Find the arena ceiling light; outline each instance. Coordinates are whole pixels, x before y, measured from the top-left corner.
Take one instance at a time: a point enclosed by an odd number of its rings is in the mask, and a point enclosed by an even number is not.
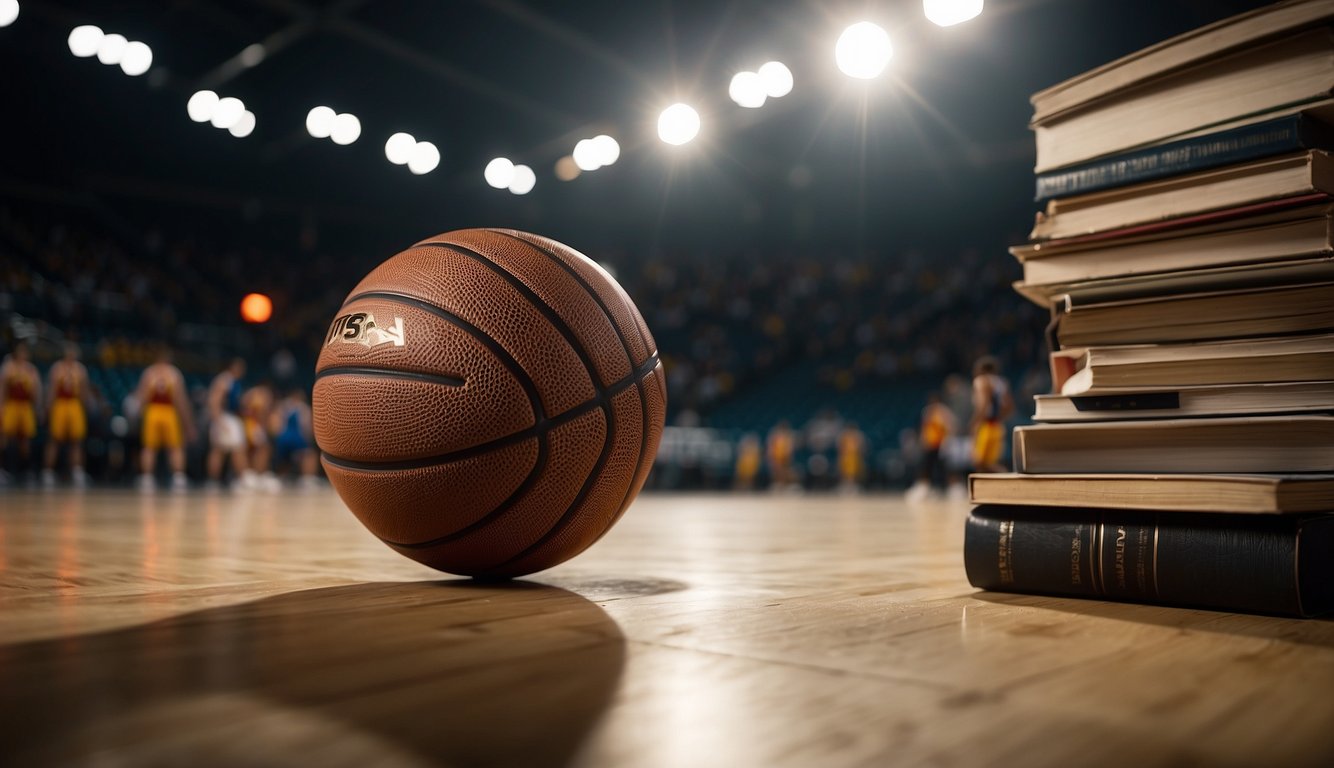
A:
[[[343,146],[352,144],[360,137],[362,130],[360,121],[355,115],[348,113],[337,113],[328,106],[320,105],[309,110],[305,120],[306,131],[314,138],[328,138],[336,144]]]
[[[753,109],[762,107],[767,99],[766,89],[760,77],[756,72],[744,71],[734,75],[729,84],[728,94],[732,101],[741,107]]]
[[[927,19],[938,26],[945,27],[956,25],[971,20],[981,14],[984,4],[984,0],[923,0],[923,11]]]
[[[220,98],[218,94],[210,90],[202,90],[193,94],[187,102],[187,113],[192,121],[200,123],[208,123],[220,129],[226,130],[235,137],[242,138],[250,135],[255,128],[256,120],[255,115],[247,109],[241,100],[233,97]]]
[[[532,191],[535,186],[536,178],[535,172],[528,166],[524,165],[516,165],[513,170],[514,174],[508,189],[512,194],[519,195],[525,195]]]
[[[103,30],[93,25],[82,25],[73,29],[68,38],[68,45],[71,52],[75,57],[86,58],[96,55],[101,41],[104,36]]]
[[[862,21],[847,27],[839,37],[835,47],[835,57],[838,68],[846,75],[859,79],[872,79],[878,77],[885,69],[893,53],[889,36],[883,28],[871,22]]]
[[[336,144],[343,146],[349,145],[357,140],[361,134],[361,125],[359,120],[356,116],[349,113],[337,114],[331,126],[329,138]]]
[[[498,157],[491,160],[484,169],[484,177],[487,184],[496,189],[508,189],[515,177],[515,164],[507,158]]]
[[[96,57],[103,65],[119,65],[129,42],[124,36],[116,33],[110,33],[104,35],[99,42],[96,52]]]
[[[20,6],[18,0],[0,0],[0,28],[8,27],[15,22],[19,15],[20,11]]]
[[[119,64],[125,74],[131,76],[138,76],[144,74],[151,67],[153,56],[151,48],[144,43],[137,41],[131,41],[127,45],[121,58]]]
[[[620,157],[620,145],[612,136],[601,134],[592,138],[584,139],[577,142],[570,156],[579,171],[593,171],[614,164]]]
[[[215,127],[221,129],[230,129],[240,121],[246,109],[244,104],[240,99],[233,97],[223,97],[215,104],[209,123]]]
[[[780,98],[790,93],[793,87],[793,75],[789,68],[780,61],[768,61],[758,69],[757,74],[763,86],[765,94],[770,98]]]
[[[664,109],[660,114],[657,125],[659,138],[664,142],[671,145],[684,145],[697,137],[701,127],[701,121],[699,113],[692,107],[683,103],[675,103]]]
[[[237,138],[243,138],[249,136],[253,131],[256,125],[256,119],[254,114],[250,110],[245,110],[242,114],[241,118],[233,125],[227,129],[231,135]]]
[[[308,134],[315,138],[329,138],[332,132],[333,126],[337,113],[330,107],[321,105],[313,108],[308,112],[305,123]]]
[[[621,153],[621,149],[619,143],[611,136],[605,134],[601,134],[591,139],[597,153],[596,154],[602,167],[610,166],[618,160]]]
[[[187,102],[187,111],[191,120],[196,122],[203,123],[210,121],[220,99],[214,91],[208,90],[202,90],[193,94]]]
[[[385,145],[386,158],[395,165],[407,165],[417,144],[416,138],[406,132],[398,132],[390,136]]]
[[[409,170],[416,175],[423,175],[431,172],[439,165],[441,157],[439,150],[434,144],[428,141],[418,141],[414,147],[407,164]]]
[[[153,61],[153,53],[148,45],[139,41],[130,41],[122,35],[114,33],[106,33],[100,28],[94,25],[81,25],[72,30],[67,39],[68,46],[72,54],[81,58],[96,57],[99,62],[111,66],[119,66],[124,73],[130,76],[141,76],[150,69]],[[1,6],[5,0],[0,0]]]

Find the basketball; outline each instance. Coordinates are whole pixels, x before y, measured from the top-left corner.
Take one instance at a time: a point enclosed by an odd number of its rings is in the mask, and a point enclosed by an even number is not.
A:
[[[477,577],[515,577],[548,568],[577,555],[608,531],[638,494],[652,465],[664,424],[666,388],[655,342],[636,307],[610,274],[582,254],[550,239],[512,230],[467,229],[424,240],[379,265],[353,289],[330,326],[318,358],[312,404],[314,433],[328,477],[349,508],[374,535],[409,558],[446,572]]]

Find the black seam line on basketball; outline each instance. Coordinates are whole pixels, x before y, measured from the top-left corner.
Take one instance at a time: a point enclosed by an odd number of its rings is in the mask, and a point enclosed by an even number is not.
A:
[[[656,368],[658,358],[657,353],[630,375],[614,383],[602,394],[552,417],[544,418],[532,426],[520,431],[472,446],[447,453],[423,458],[397,461],[360,461],[345,458],[321,451],[322,458],[335,465],[347,469],[369,472],[390,471],[425,468],[470,458],[519,443],[537,437],[542,437],[552,430],[597,409],[606,407],[611,399],[649,374]]]
[[[610,310],[591,284],[572,267],[548,248],[523,236],[526,233],[510,230],[488,230],[500,235],[525,244],[537,250],[576,281],[599,307],[607,321],[623,347],[629,364],[633,367],[634,358],[627,342],[626,337],[617,324]],[[637,323],[636,330],[643,343],[642,335],[638,333]],[[646,352],[649,346],[645,343]]]
[[[423,299],[405,294],[387,291],[370,291],[351,296],[344,302],[343,307],[355,301],[363,299],[378,299],[412,306],[436,316],[462,330],[487,348],[511,373],[524,391],[529,400],[534,415],[535,421],[539,422],[546,418],[546,412],[534,382],[528,373],[509,352],[497,342],[474,325],[439,306]]]
[[[515,230],[489,230],[495,233],[529,246],[539,251],[576,281],[599,307],[621,343],[629,362],[633,366],[633,355],[626,338],[603,299],[582,275],[551,249],[533,240],[531,235]],[[624,512],[634,488],[634,479],[639,474],[648,443],[649,419],[647,408],[647,398],[641,378],[636,385],[641,409],[641,441],[633,472],[616,514],[594,541],[601,538]],[[637,335],[646,352],[652,348],[641,325],[631,317]]]
[[[530,305],[540,312],[565,340],[581,361],[588,373],[591,384],[601,393],[605,395],[605,388],[600,385],[600,374],[583,342],[575,335],[573,329],[552,307],[518,277],[484,255],[465,246],[443,242],[432,242],[421,244],[442,248],[471,259],[498,275],[509,284],[527,300]]]
[[[504,514],[535,485],[546,465],[549,452],[547,433],[537,435],[538,447],[538,454],[533,466],[521,484],[502,502],[481,518],[458,530],[428,541],[415,543],[401,543],[379,537],[385,544],[402,549],[423,549],[446,544],[464,537],[484,527]]]
[[[578,282],[600,307],[625,349],[628,358],[633,365],[633,358],[624,334],[614,320],[610,311],[599,295],[585,279],[571,266],[564,260],[560,258],[550,249],[530,239],[531,234],[516,230],[492,229],[490,231],[526,244],[541,252]],[[649,340],[639,322],[634,322],[635,330],[646,352],[654,347]]]
[[[539,251],[576,281],[599,307],[621,343],[629,362],[633,366],[633,355],[626,338],[603,299],[585,278],[563,259],[550,249],[533,240],[525,233],[514,230],[489,230],[495,233],[524,244]],[[592,543],[601,538],[621,516],[630,500],[635,478],[639,473],[648,444],[649,416],[647,409],[647,397],[642,384],[647,373],[636,382],[641,411],[641,440],[633,471],[616,513]],[[638,322],[634,322],[635,332],[646,351],[652,348]]]
[[[614,408],[609,407],[611,396],[607,396],[607,432],[602,450],[590,473],[575,498],[548,531],[535,542],[510,558],[488,569],[481,571],[477,575],[484,576],[503,571],[506,567],[531,555],[568,528],[601,474],[610,455],[615,438],[615,425]],[[639,387],[641,402],[643,401],[642,382],[657,366],[657,353],[655,352],[644,365],[636,368],[631,377],[632,384]],[[650,363],[654,364],[651,368],[643,369]],[[628,491],[623,498],[622,505],[628,496]],[[633,487],[633,473],[629,480]],[[605,533],[605,528],[594,540]]]
[[[479,574],[484,575],[527,555],[531,550],[539,546],[564,524],[574,510],[581,504],[591,486],[590,481],[598,476],[609,455],[608,448],[614,435],[609,425],[608,439],[604,444],[604,449],[584,486],[571,505],[541,539],[514,557]],[[517,491],[506,502],[484,518],[465,529],[436,539],[410,544],[394,542],[381,538],[387,545],[402,549],[426,549],[448,543],[476,530],[493,519],[507,512],[510,504],[521,498]],[[656,353],[630,376],[616,382],[605,403],[631,385],[642,388],[643,380],[656,370],[658,362]],[[598,539],[610,528],[610,524],[599,534]],[[633,474],[630,481],[633,486]]]
[[[411,380],[426,382],[452,387],[462,387],[466,385],[466,380],[461,377],[392,369],[369,366],[334,366],[318,371],[315,376],[316,381],[323,378],[350,375]]]

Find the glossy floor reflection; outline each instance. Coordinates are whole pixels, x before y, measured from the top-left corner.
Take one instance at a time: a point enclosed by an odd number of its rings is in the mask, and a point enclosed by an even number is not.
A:
[[[0,495],[0,765],[452,765],[727,766],[958,765],[1329,766],[1334,762],[1334,623],[1086,601],[978,593],[965,581],[960,554],[965,506],[910,505],[891,497],[653,496],[642,498],[605,540],[569,563],[512,585],[480,585],[444,577],[399,556],[368,535],[331,493],[284,496],[158,496],[98,492]]]

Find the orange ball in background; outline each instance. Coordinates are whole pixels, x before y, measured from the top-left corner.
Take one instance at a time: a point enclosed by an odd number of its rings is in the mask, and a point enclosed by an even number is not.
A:
[[[272,314],[272,303],[269,297],[263,294],[255,293],[249,293],[243,299],[240,306],[241,317],[245,321],[251,323],[263,323],[269,320]]]

